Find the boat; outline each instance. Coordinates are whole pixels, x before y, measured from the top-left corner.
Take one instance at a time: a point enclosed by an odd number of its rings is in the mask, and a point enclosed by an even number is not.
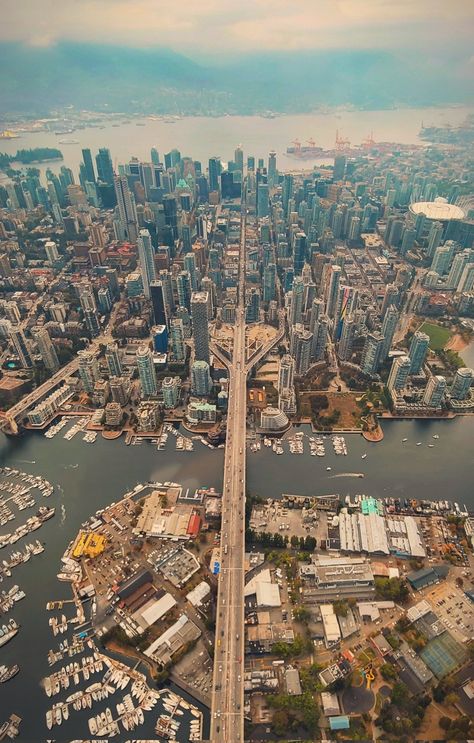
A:
[[[403,438],[402,441],[402,443],[407,441],[408,439],[407,438]]]
[[[421,446],[422,444],[422,442],[418,442],[417,441],[416,446]]]
[[[328,471],[331,471],[332,468],[329,466],[325,469]]]
[[[53,715],[51,710],[48,710],[46,713],[46,725],[49,731],[50,729],[51,731],[53,724]]]
[[[61,706],[57,706],[55,710],[54,716],[55,722],[58,726],[62,724],[62,711]]]
[[[91,717],[88,721],[89,730],[92,736],[97,734],[98,727],[97,729],[97,723],[95,717]]]
[[[60,142],[58,143],[65,145],[70,145],[79,144],[79,141],[75,139],[63,139],[58,141]]]
[[[440,438],[438,434],[436,434],[431,437],[434,439],[438,439]]]
[[[15,637],[19,630],[19,627],[15,625],[11,626],[3,625],[0,631],[0,647],[6,644]]]
[[[0,683],[5,683],[10,680],[17,675],[20,669],[18,665],[15,665],[8,667],[4,665],[0,666]]]
[[[365,459],[367,456],[367,454],[365,453],[360,457],[363,459]]]
[[[428,448],[434,448],[434,444],[428,444]]]

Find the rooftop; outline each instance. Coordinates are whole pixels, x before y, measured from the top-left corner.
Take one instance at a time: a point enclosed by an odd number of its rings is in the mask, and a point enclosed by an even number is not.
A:
[[[410,205],[411,212],[416,215],[423,214],[429,219],[444,221],[455,219],[460,220],[464,219],[465,213],[460,207],[454,204],[450,204],[447,200],[441,197],[439,197],[431,202],[417,202]]]

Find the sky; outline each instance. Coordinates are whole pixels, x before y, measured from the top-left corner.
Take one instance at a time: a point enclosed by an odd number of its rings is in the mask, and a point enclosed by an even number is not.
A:
[[[0,41],[19,41],[30,45],[47,47],[62,41],[119,44],[134,47],[167,47],[186,55],[237,55],[259,51],[339,49],[383,49],[419,51],[440,49],[468,49],[474,37],[474,0],[0,0]]]

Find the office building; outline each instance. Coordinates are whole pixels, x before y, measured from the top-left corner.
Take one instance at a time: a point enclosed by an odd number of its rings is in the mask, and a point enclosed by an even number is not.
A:
[[[263,218],[268,217],[269,213],[269,187],[268,183],[263,182],[259,182],[257,189],[257,214],[258,218]]]
[[[47,328],[37,328],[34,332],[34,338],[37,344],[39,352],[43,361],[44,365],[48,370],[53,371],[57,370],[60,365],[55,348],[52,343]]]
[[[453,382],[450,389],[450,398],[457,400],[464,400],[468,398],[470,393],[470,389],[473,381],[474,373],[473,369],[464,367],[462,367],[456,371]]]
[[[144,294],[147,298],[150,298],[150,284],[156,280],[156,273],[154,259],[154,251],[149,231],[145,229],[140,230],[137,242],[139,262],[141,276]],[[158,322],[156,318],[154,322]]]
[[[408,354],[411,362],[410,374],[419,374],[425,361],[428,351],[430,339],[428,335],[420,331],[416,331],[413,336]]]
[[[93,287],[89,283],[79,284],[78,290],[79,298],[87,329],[93,337],[97,336],[100,331],[100,327]]]
[[[220,175],[222,170],[222,166],[221,161],[219,157],[211,157],[209,160],[209,191],[214,192],[219,191],[219,185]]]
[[[137,350],[136,355],[136,359],[143,398],[144,397],[156,396],[158,391],[156,375],[153,360],[152,352],[148,346],[142,345]]]
[[[191,371],[192,385],[192,393],[198,396],[209,396],[211,389],[211,379],[209,365],[206,361],[195,361],[192,365]]]
[[[387,385],[390,392],[394,391],[398,391],[402,389],[406,386],[409,374],[410,374],[411,362],[409,357],[404,355],[396,358],[393,361]]]
[[[138,220],[136,207],[134,198],[129,189],[128,182],[126,176],[120,175],[113,178],[121,227],[123,229],[125,237],[133,243],[137,243],[138,233]]]
[[[368,375],[374,375],[377,373],[380,363],[380,358],[384,342],[384,336],[379,331],[375,331],[368,334],[365,343],[362,354],[361,367],[362,371]]]
[[[82,154],[84,169],[85,180],[91,183],[95,183],[95,174],[92,157],[90,149],[82,149]]]
[[[422,400],[424,405],[434,408],[441,408],[447,385],[444,376],[438,375],[430,377],[426,386]]]
[[[156,325],[151,328],[151,335],[152,339],[153,351],[160,354],[166,354],[168,350],[168,330],[166,325]]]
[[[33,361],[31,357],[27,341],[23,332],[20,328],[12,328],[10,332],[10,338],[11,342],[23,368],[27,369],[33,367]]]
[[[114,185],[114,174],[112,160],[110,152],[107,148],[100,148],[96,157],[97,174],[98,180],[109,185]],[[87,168],[86,163],[84,158],[84,163]]]
[[[298,232],[294,235],[293,246],[293,264],[295,276],[301,274],[305,262],[306,250],[306,234],[303,232]]]
[[[191,312],[195,354],[194,352],[194,357],[196,361],[204,361],[209,364],[210,357],[209,354],[208,296],[208,292],[193,292],[191,299]]]
[[[269,154],[268,165],[268,182],[270,187],[273,188],[278,185],[278,175],[276,161],[276,152],[272,150]]]

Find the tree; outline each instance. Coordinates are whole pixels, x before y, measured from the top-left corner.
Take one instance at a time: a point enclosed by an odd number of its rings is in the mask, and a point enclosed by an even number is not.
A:
[[[394,667],[391,663],[386,663],[381,666],[380,671],[383,678],[388,681],[393,680],[397,677],[397,673]]]
[[[274,711],[272,722],[272,727],[275,734],[279,736],[283,735],[288,731],[289,727],[289,718],[287,712],[283,709]]]
[[[332,607],[333,606],[334,613],[338,616],[346,617],[348,613],[348,606],[346,601],[342,600],[338,600],[334,602],[333,601]]]
[[[448,731],[451,725],[451,720],[449,717],[443,716],[439,719],[439,725],[442,729]]]

